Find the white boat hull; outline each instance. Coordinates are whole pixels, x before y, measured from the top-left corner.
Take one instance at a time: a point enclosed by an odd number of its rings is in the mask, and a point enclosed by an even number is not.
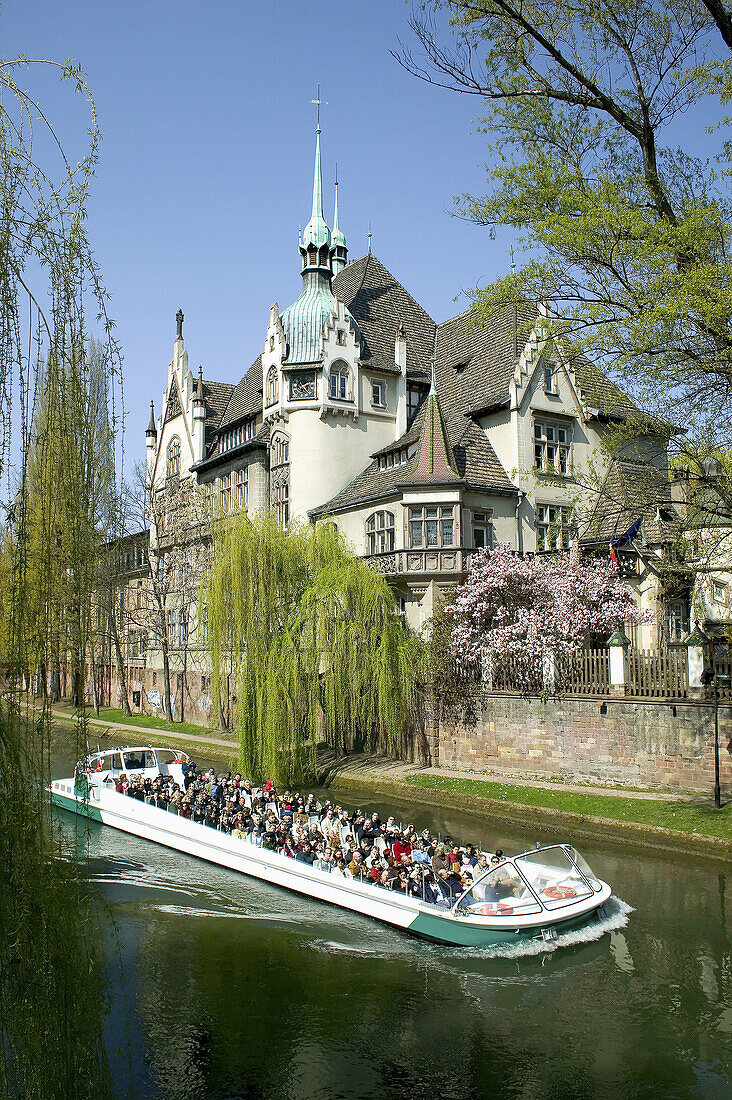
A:
[[[515,941],[520,938],[553,938],[554,934],[592,921],[611,894],[610,886],[602,882],[600,891],[589,898],[569,902],[560,909],[529,916],[505,915],[488,917],[453,911],[366,883],[333,875],[230,835],[116,792],[100,783],[90,782],[88,798],[76,792],[73,778],[52,781],[49,794],[55,805],[117,829],[301,894],[333,904],[438,942],[479,948]]]

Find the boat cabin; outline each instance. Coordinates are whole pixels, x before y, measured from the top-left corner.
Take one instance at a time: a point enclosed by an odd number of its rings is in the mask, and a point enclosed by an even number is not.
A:
[[[101,781],[116,781],[122,773],[128,776],[139,775],[143,778],[155,778],[159,775],[171,775],[182,787],[183,783],[182,765],[190,759],[185,752],[168,748],[144,746],[119,749],[111,749],[90,754],[77,765],[77,771],[82,771]]]
[[[455,908],[467,915],[488,915],[505,916],[538,914],[545,910],[560,909],[601,892],[602,886],[586,862],[571,845],[556,845],[530,851],[492,865],[455,903]]]

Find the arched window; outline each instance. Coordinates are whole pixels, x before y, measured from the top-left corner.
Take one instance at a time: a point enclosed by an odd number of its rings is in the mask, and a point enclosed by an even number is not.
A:
[[[329,391],[331,399],[338,400],[352,400],[350,381],[350,372],[346,364],[340,360],[331,365],[330,376]]]
[[[290,460],[289,451],[289,438],[280,432],[273,434],[270,445],[270,468],[288,464]]]
[[[391,552],[395,549],[395,521],[394,514],[388,511],[377,511],[368,517],[366,526],[368,550],[369,555]]]
[[[180,464],[181,446],[179,437],[175,436],[170,440],[167,450],[167,477],[180,476]]]
[[[269,370],[267,375],[266,390],[266,401],[267,405],[271,405],[277,403],[279,395],[279,382],[277,369],[273,365]]]

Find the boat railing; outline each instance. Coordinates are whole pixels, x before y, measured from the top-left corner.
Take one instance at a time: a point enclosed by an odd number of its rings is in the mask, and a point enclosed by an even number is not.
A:
[[[426,878],[421,874],[421,893],[401,895],[442,912],[449,911],[460,917],[527,915],[552,910],[571,904],[598,891],[601,887],[588,866],[570,845],[554,845],[528,851],[490,867],[465,890],[451,898],[443,895],[434,900],[428,900]],[[500,874],[513,876],[521,893],[514,902],[482,899],[474,892],[483,889],[487,879]],[[236,834],[236,830],[231,830],[190,817],[183,817],[193,825],[226,835],[239,842],[260,849],[264,847],[264,836],[255,834]],[[580,893],[573,887],[546,891],[547,884],[571,875],[573,883],[583,883],[586,889]],[[389,889],[365,875],[358,878],[349,875],[345,880],[379,889]],[[167,815],[170,811],[165,807],[157,805],[152,799],[145,798],[140,800],[148,807]],[[521,861],[525,863],[532,861],[542,874],[535,874],[533,880]],[[99,790],[97,784],[89,783],[89,798],[99,802]],[[314,868],[311,864],[303,863],[309,869],[329,874],[330,868]],[[562,853],[565,863],[559,867],[558,851]],[[546,854],[549,864],[535,862]],[[274,848],[271,853],[289,858]],[[124,798],[129,795],[114,791]]]

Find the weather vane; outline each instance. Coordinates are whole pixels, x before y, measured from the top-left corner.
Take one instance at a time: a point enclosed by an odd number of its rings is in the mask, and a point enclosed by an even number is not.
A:
[[[321,100],[320,95],[320,86],[318,82],[317,89],[317,98],[310,101],[317,106],[317,115],[316,132],[320,132],[320,109],[321,105],[328,105],[328,101]]]

